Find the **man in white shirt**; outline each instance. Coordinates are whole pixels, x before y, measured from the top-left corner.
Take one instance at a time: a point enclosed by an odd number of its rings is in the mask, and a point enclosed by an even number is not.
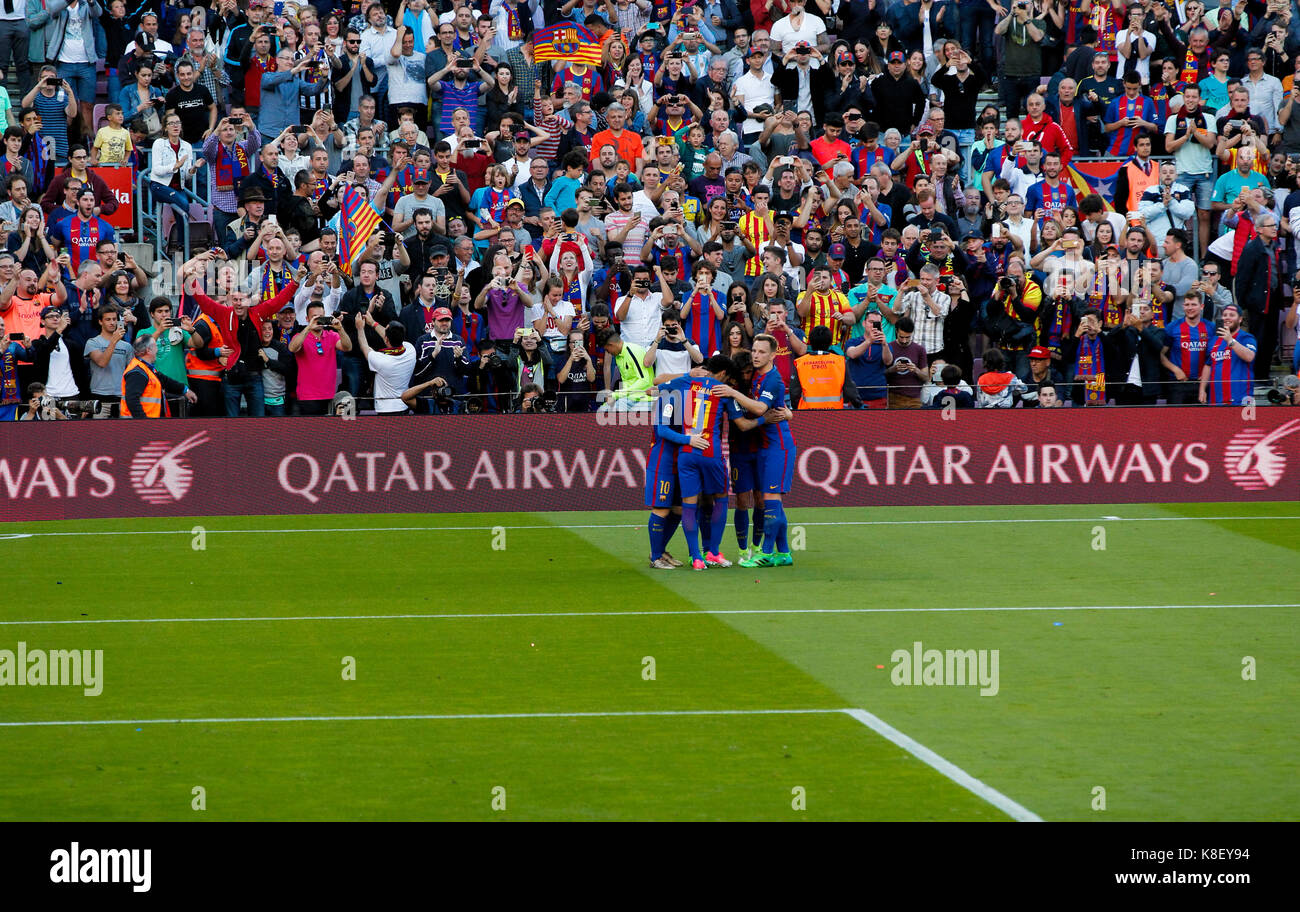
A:
[[[770,76],[763,71],[763,65],[767,58],[767,53],[756,47],[751,47],[748,59],[748,69],[746,73],[733,82],[731,94],[733,101],[749,115],[744,122],[744,141],[747,146],[759,137],[763,129],[765,115],[756,116],[756,108],[767,106],[765,116],[771,116],[776,95]]]
[[[821,18],[805,13],[806,0],[790,0],[789,4],[790,14],[774,22],[770,35],[771,41],[780,43],[782,54],[787,53],[803,40],[814,47],[818,44],[818,36],[826,33],[826,27]]]
[[[72,322],[68,310],[63,307],[48,306],[41,311],[42,324],[46,336],[54,339],[49,359],[48,374],[46,381],[47,394],[57,399],[79,398],[79,392],[72,370],[72,361],[66,334]]]
[[[405,340],[406,334],[405,326],[397,319],[386,326],[380,326],[368,310],[356,314],[355,323],[362,352],[370,368],[375,372],[374,391],[374,400],[376,412],[381,415],[408,414],[408,409],[400,396],[409,387],[417,356],[414,346]],[[376,351],[368,345],[366,329],[367,324],[381,333],[388,347],[385,351]]]
[[[659,280],[659,291],[652,291],[652,267],[641,262],[632,267],[632,286],[628,293],[617,302],[615,314],[624,340],[647,350],[655,341],[662,323],[663,302],[674,300],[672,293],[657,265],[653,269]]]
[[[415,48],[414,34],[404,26],[399,26],[395,31],[396,37],[392,46],[385,51],[383,61],[387,67],[389,88],[388,95],[390,106],[413,105],[422,111],[428,104],[428,92],[425,80],[425,53]],[[393,50],[401,51],[394,55]]]
[[[1129,8],[1128,28],[1116,36],[1116,47],[1118,60],[1116,78],[1122,81],[1127,72],[1136,71],[1140,77],[1143,86],[1148,85],[1150,80],[1150,58],[1156,46],[1156,35],[1143,29],[1143,25],[1147,10],[1136,4]]]

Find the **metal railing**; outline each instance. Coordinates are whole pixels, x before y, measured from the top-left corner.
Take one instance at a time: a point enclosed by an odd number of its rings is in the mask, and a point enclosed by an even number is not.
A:
[[[155,263],[165,258],[167,245],[162,228],[162,208],[169,205],[154,198],[149,190],[151,166],[146,152],[146,163],[135,176],[134,199],[135,220],[137,225],[136,237],[140,242],[153,244]],[[182,179],[183,187],[203,201],[208,208],[208,222],[212,220],[208,173],[206,167]],[[191,248],[190,237],[191,218],[178,218],[182,227],[182,244],[187,257]],[[146,198],[150,201],[148,207],[142,204]]]

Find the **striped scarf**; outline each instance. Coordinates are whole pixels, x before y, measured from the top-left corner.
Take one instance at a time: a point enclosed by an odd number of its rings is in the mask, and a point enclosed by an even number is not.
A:
[[[0,379],[2,379],[2,390],[0,390],[0,405],[11,405],[19,402],[17,365],[13,351],[16,345],[10,344],[0,356]]]
[[[47,179],[48,161],[45,150],[45,139],[40,130],[25,136],[24,156],[31,164],[34,177],[34,183],[33,192],[29,195],[34,199],[47,187]]]
[[[1076,361],[1075,377],[1084,377],[1085,405],[1105,405],[1105,379],[1104,348],[1100,337],[1091,340],[1085,335],[1080,341]]]
[[[1048,350],[1055,355],[1060,355],[1062,351],[1062,340],[1069,338],[1072,327],[1072,300],[1060,296],[1056,301],[1056,308],[1053,321],[1048,333]]]
[[[250,173],[248,154],[242,143],[236,142],[229,148],[218,142],[216,169],[216,189],[223,192],[235,192],[238,182],[246,175]]]
[[[503,4],[504,9],[507,17],[507,37],[511,40],[522,40],[524,36],[517,7],[509,5]]]
[[[291,279],[291,272],[287,263],[279,271],[273,270],[268,261],[264,266],[261,284],[262,286],[260,301],[264,302],[275,297],[279,292]]]

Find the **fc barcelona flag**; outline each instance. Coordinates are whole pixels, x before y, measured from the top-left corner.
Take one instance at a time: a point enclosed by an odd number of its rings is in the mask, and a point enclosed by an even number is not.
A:
[[[352,271],[352,265],[364,249],[370,236],[381,222],[380,215],[357,188],[350,184],[345,186],[342,196],[340,212],[330,221],[330,227],[334,228],[338,236],[338,248],[341,266],[350,275]]]
[[[600,40],[587,27],[571,22],[564,22],[534,30],[532,37],[535,62],[560,61],[594,65],[600,65],[602,58],[602,48]]]

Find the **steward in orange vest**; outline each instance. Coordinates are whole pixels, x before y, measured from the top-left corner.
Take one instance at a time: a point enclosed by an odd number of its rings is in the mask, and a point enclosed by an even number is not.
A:
[[[170,417],[170,409],[167,402],[167,394],[177,397],[183,396],[193,401],[194,395],[186,386],[156,371],[154,365],[157,350],[156,341],[149,335],[135,342],[135,356],[124,371],[121,390],[121,417],[144,418]]]
[[[224,368],[218,357],[220,349],[225,346],[224,338],[215,321],[205,313],[200,312],[193,320],[193,331],[200,341],[199,346],[186,351],[186,370],[190,385],[198,397],[198,404],[193,413],[205,416],[220,416],[225,414],[224,396],[221,387],[222,372]]]
[[[1159,164],[1150,157],[1152,148],[1150,136],[1144,134],[1137,137],[1134,145],[1136,153],[1124,162],[1117,173],[1113,198],[1116,210],[1123,214],[1140,210],[1140,200],[1146,189],[1159,183]]]
[[[846,358],[842,355],[831,351],[831,335],[828,326],[815,326],[810,333],[807,354],[794,360],[789,396],[797,409],[843,409],[846,398],[856,407],[861,407],[861,401],[856,386],[848,375]]]

